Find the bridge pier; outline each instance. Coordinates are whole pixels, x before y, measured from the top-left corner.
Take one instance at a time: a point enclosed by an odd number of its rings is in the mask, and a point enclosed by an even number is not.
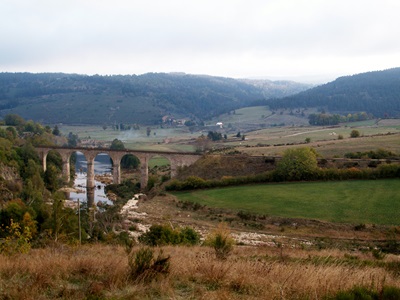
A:
[[[87,181],[86,186],[87,192],[87,196],[88,204],[87,202],[88,207],[91,207],[93,205],[94,201],[95,180],[94,165],[94,159],[96,158],[88,155],[88,157],[86,157],[87,161]]]
[[[144,157],[140,159],[141,165],[140,163],[141,179],[141,185],[140,183],[141,190],[142,190],[146,189],[148,182],[148,160],[149,160],[147,156],[144,156]]]
[[[95,188],[94,167],[94,158],[87,158],[87,187]]]
[[[47,153],[41,153],[41,156],[40,154],[42,161],[43,171],[46,172],[47,168]]]
[[[68,154],[69,155],[62,154],[62,173],[65,184],[66,182],[67,184],[70,180],[70,155]]]
[[[114,163],[113,161],[113,183],[118,184],[122,183],[121,182],[120,167],[120,163]]]
[[[123,154],[119,153],[108,153],[108,154],[112,160],[112,167],[113,183],[118,184],[122,183],[121,182],[121,169],[120,164]]]

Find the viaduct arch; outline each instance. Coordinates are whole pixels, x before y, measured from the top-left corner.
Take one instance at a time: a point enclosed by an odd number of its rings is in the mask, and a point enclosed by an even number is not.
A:
[[[188,166],[192,164],[199,159],[201,155],[192,153],[182,152],[167,152],[153,151],[121,150],[115,150],[104,148],[89,148],[79,147],[73,148],[40,146],[35,148],[39,155],[42,162],[44,171],[46,171],[46,161],[49,151],[54,150],[58,152],[61,156],[63,165],[62,172],[65,181],[68,182],[70,177],[70,157],[75,152],[80,152],[84,154],[87,161],[87,186],[88,192],[95,189],[94,168],[94,161],[97,155],[105,153],[109,155],[113,162],[113,183],[120,183],[121,179],[121,169],[120,165],[123,155],[132,154],[134,155],[140,160],[141,184],[142,189],[147,186],[148,178],[148,163],[151,158],[155,156],[160,156],[164,157],[170,161],[171,169],[171,177],[176,176],[179,167]]]

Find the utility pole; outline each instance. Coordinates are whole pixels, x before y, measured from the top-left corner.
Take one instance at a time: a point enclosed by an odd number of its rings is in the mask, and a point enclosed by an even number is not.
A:
[[[78,220],[79,236],[79,243],[81,246],[81,224],[80,209],[80,199],[78,199]]]

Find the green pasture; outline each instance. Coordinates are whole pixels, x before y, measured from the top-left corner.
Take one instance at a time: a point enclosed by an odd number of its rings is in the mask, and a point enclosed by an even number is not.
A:
[[[150,169],[154,168],[156,166],[160,167],[170,165],[170,164],[169,160],[161,156],[157,156],[152,158],[151,158],[148,163]]]
[[[323,182],[253,185],[173,193],[179,200],[195,202],[211,207],[231,209],[237,211],[244,211],[256,214],[292,218],[298,218],[315,219],[341,223],[362,224],[400,225],[400,180],[395,178],[390,180],[360,181]]]
[[[235,113],[232,112],[228,114],[223,114],[205,123],[214,124],[218,122],[222,122],[226,125],[230,123],[233,124],[244,122],[254,122],[258,121],[259,122],[264,119],[271,115],[272,113],[267,106],[256,106],[252,107],[247,107],[235,110]]]

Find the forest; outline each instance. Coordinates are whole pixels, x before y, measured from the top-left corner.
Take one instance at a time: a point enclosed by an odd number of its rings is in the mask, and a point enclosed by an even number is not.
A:
[[[400,67],[383,71],[377,71],[342,77],[328,83],[299,93],[285,98],[266,100],[264,103],[273,109],[284,108],[301,108],[312,107],[323,108],[332,113],[344,114],[356,112],[366,112],[380,118],[394,117],[395,118],[400,117]]]
[[[41,74],[21,73],[0,73],[0,116],[12,113],[39,122],[49,124],[61,123],[68,124],[110,124],[119,123],[152,125],[160,123],[163,116],[170,116],[174,118],[189,118],[195,120],[203,120],[242,107],[248,106],[251,102],[265,98],[276,97],[283,93],[292,94],[309,86],[287,82],[269,82],[268,87],[258,87],[247,82],[228,78],[182,74],[178,73],[151,73],[140,75],[91,76],[74,74],[50,73]]]

